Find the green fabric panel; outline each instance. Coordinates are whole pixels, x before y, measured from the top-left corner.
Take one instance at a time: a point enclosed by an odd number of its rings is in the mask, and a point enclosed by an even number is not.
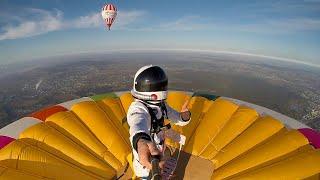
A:
[[[210,100],[214,100],[213,101],[220,97],[221,96],[216,95],[203,92],[193,92],[195,93],[191,96],[198,96],[206,98]]]
[[[107,93],[95,95],[90,97],[92,99],[95,101],[97,101],[107,98],[118,98],[118,96],[113,92],[109,93]]]

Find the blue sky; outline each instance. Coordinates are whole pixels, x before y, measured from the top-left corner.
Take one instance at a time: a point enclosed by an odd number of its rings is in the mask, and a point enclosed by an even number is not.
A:
[[[85,1],[75,0],[53,0],[49,1],[39,0],[0,0],[0,64],[22,61],[38,58],[67,54],[75,54],[83,52],[102,52],[111,50],[138,49],[186,49],[216,51],[226,51],[273,56],[296,60],[306,63],[320,65],[320,0],[305,0],[235,1],[227,0],[215,1],[211,0],[205,1],[193,1],[185,0],[181,1],[165,0],[160,1],[136,0],[120,0],[107,1],[114,3],[118,9],[118,15],[111,31],[107,32],[100,14],[100,10],[105,1],[99,0],[89,0]]]

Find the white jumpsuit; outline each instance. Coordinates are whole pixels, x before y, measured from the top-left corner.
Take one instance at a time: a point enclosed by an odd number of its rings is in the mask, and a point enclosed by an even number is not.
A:
[[[149,169],[145,168],[140,164],[138,154],[133,144],[133,137],[138,133],[144,133],[150,136],[151,120],[151,116],[146,105],[141,102],[141,100],[135,99],[130,106],[128,110],[127,117],[127,121],[130,127],[129,134],[130,132],[130,141],[132,146],[133,152],[133,163],[134,169],[136,176],[141,177],[147,177],[149,174]],[[189,123],[190,119],[187,121],[183,121],[181,118],[180,113],[171,108],[170,106],[165,103],[167,110],[167,114],[168,118],[172,124],[183,126]],[[158,148],[161,152],[161,145],[158,144],[164,140],[164,132],[160,131],[156,136],[155,134],[154,141],[157,145]],[[152,108],[157,118],[160,119],[162,115],[162,112],[160,107],[156,105],[148,104],[148,106]]]

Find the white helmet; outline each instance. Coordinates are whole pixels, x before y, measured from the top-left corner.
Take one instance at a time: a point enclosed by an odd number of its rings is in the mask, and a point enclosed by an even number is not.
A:
[[[158,66],[148,65],[139,69],[135,75],[134,80],[133,88],[131,92],[131,93],[135,98],[147,101],[162,101],[166,99],[167,95],[168,79],[163,69]]]

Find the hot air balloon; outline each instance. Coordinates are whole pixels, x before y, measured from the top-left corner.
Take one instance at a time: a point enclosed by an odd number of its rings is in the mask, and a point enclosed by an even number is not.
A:
[[[103,18],[105,22],[108,27],[109,31],[110,29],[110,28],[115,20],[115,19],[117,15],[117,8],[112,4],[107,4],[105,5],[104,5],[101,12],[102,18]]]
[[[181,148],[181,152],[175,174],[178,179],[274,179],[278,177],[285,179],[318,179],[320,174],[320,133],[313,129],[293,119],[263,107],[239,100],[207,94],[178,91],[169,91],[167,102],[173,109],[180,110],[186,98],[191,98],[189,105],[192,115],[191,122],[186,126],[172,126],[173,129],[186,137],[185,145]],[[116,92],[87,97],[66,102],[40,110],[12,123],[0,130],[0,179],[25,179],[29,180],[44,179],[127,179],[135,177],[132,167],[132,153],[128,134],[129,127],[126,121],[126,114],[129,106],[133,99],[130,92]],[[175,151],[179,151],[179,144],[170,140],[166,140],[166,144]]]

